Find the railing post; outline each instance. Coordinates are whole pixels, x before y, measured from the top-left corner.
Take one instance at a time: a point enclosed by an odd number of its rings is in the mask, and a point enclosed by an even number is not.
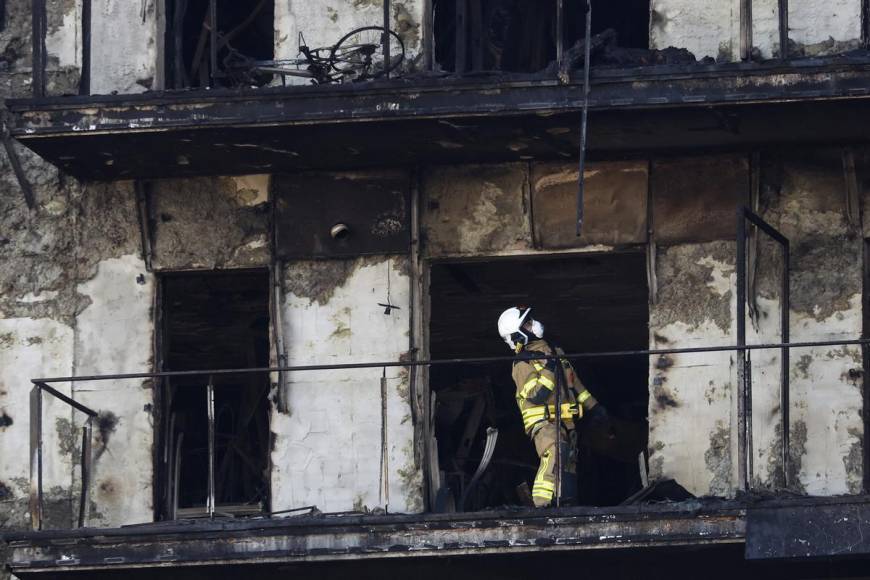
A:
[[[31,525],[34,530],[41,530],[43,522],[43,472],[42,449],[43,445],[42,428],[42,394],[41,389],[38,385],[34,385],[30,394],[30,457],[31,461],[30,468],[30,506]]]
[[[738,477],[740,489],[748,492],[747,459],[746,400],[747,393],[746,384],[746,352],[744,348],[746,343],[745,317],[746,313],[746,220],[744,208],[740,206],[737,213],[737,290],[736,296],[737,336],[738,408]]]
[[[383,0],[383,25],[384,31],[382,41],[382,45],[384,64],[384,77],[389,79],[390,73],[391,58],[390,49],[390,0]]]
[[[555,399],[555,410],[556,420],[555,424],[556,430],[556,446],[555,451],[556,455],[555,474],[555,491],[556,507],[561,507],[562,481],[562,456],[561,452],[562,434],[562,414],[561,410],[563,382],[563,371],[561,359],[555,359],[555,376],[556,380]]]
[[[215,420],[214,397],[214,385],[213,376],[209,375],[207,390],[208,439],[208,489],[207,510],[210,518],[214,518],[216,497],[215,486]]]
[[[787,490],[789,486],[790,462],[790,349],[782,346],[781,353],[781,385],[782,449],[783,485]],[[790,251],[788,239],[782,244],[783,262],[783,270],[781,284],[781,341],[784,345],[790,342]]]
[[[79,90],[79,95],[90,95],[91,66],[92,40],[91,30],[92,0],[82,0],[82,61],[80,77]]]
[[[40,98],[45,96],[46,90],[46,49],[47,19],[46,0],[32,0],[31,6],[32,18],[32,90],[34,98]]]
[[[584,218],[585,173],[587,149],[588,115],[591,75],[591,47],[592,25],[592,0],[587,0],[586,6],[584,66],[583,101],[583,105],[581,117],[578,185],[576,201],[576,236],[581,237]]]
[[[218,75],[217,64],[217,0],[209,0],[209,24],[210,28],[209,32],[210,54],[210,77],[211,81],[210,85],[215,88]]]
[[[81,461],[80,465],[81,471],[81,490],[79,512],[78,527],[84,527],[88,519],[89,511],[90,484],[92,477],[92,447],[93,417],[89,415],[83,428],[82,439]]]
[[[780,54],[780,58],[784,60],[789,57],[789,48],[788,44],[789,36],[789,7],[788,0],[778,0],[779,24]]]

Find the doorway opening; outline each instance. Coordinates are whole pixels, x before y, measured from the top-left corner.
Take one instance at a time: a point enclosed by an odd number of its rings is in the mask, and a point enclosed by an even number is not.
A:
[[[432,359],[504,356],[512,354],[497,333],[496,321],[503,310],[516,305],[529,305],[535,318],[545,324],[545,338],[568,353],[644,349],[648,346],[648,295],[644,253],[633,252],[549,257],[529,257],[467,262],[440,262],[430,265],[430,353]],[[532,443],[523,430],[509,361],[470,365],[432,366],[429,382],[436,398],[434,427],[442,482],[441,509],[463,511],[461,497],[466,496],[464,511],[523,504],[518,486],[533,480],[539,462]],[[647,446],[648,361],[646,357],[604,357],[573,361],[581,380],[613,417],[615,440],[605,442],[578,429],[578,501],[584,505],[610,506],[620,503],[642,487],[638,458]],[[483,457],[489,427],[497,428],[499,433],[489,466],[472,490],[466,489]]]
[[[498,71],[518,73],[534,73],[544,70],[556,57],[556,40],[557,0],[544,0],[532,2],[525,0],[433,0],[435,49],[435,59],[441,69],[458,73],[486,71]],[[614,36],[614,44],[620,48],[649,49],[650,0],[630,0],[619,2],[608,0],[593,0],[592,36],[611,30]],[[564,7],[563,47],[568,50],[585,37],[585,2],[565,2]]]
[[[267,271],[238,271],[233,272],[183,273],[164,274],[160,279],[162,329],[160,338],[162,367],[163,371],[190,371],[269,367],[269,276]],[[261,512],[269,506],[269,379],[264,373],[214,375],[214,441],[215,505],[218,512],[232,515]],[[162,400],[164,455],[163,483],[164,513],[168,519],[204,515],[209,494],[209,427],[207,397],[208,376],[170,377],[163,383]]]

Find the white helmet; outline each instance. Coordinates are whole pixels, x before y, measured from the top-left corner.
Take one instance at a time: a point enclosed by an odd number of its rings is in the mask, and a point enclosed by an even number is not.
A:
[[[523,308],[513,307],[504,311],[500,316],[498,320],[498,330],[500,335],[512,350],[519,351],[523,346],[527,344],[529,339],[528,335],[522,328],[529,316],[531,308]],[[542,338],[544,333],[544,328],[541,323],[533,319],[529,319],[531,326],[531,333],[538,338]]]

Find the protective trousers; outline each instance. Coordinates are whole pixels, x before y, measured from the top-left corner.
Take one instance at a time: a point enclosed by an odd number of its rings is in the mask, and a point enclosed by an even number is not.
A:
[[[551,504],[556,491],[556,440],[557,428],[555,423],[544,422],[533,431],[532,437],[540,462],[539,468],[536,474],[532,491],[532,497],[536,507],[545,507]],[[576,494],[576,467],[575,438],[574,431],[563,429],[561,445],[562,453],[561,461],[562,477],[560,498],[564,501],[574,501]]]

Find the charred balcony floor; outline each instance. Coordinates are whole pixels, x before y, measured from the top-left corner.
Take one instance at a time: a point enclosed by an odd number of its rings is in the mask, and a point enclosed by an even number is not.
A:
[[[9,100],[12,136],[73,176],[95,179],[146,178],[211,174],[216,166],[230,174],[443,163],[572,158],[578,154],[582,80],[561,84],[552,78],[487,76],[455,78],[416,77],[358,84],[176,92],[18,100]],[[865,123],[870,120],[870,55],[860,55],[779,62],[594,69],[592,79],[589,150],[591,158],[707,148],[735,148],[798,143],[858,143],[866,141]]]
[[[619,555],[648,550],[702,549],[737,546],[740,560],[797,560],[815,557],[870,556],[870,535],[862,533],[870,523],[870,496],[855,496],[838,498],[802,498],[743,501],[703,500],[604,508],[564,508],[560,510],[507,510],[457,514],[399,515],[323,515],[280,518],[185,520],[110,529],[87,529],[10,534],[5,537],[12,550],[11,569],[20,578],[49,578],[82,575],[89,577],[162,569],[204,567],[206,577],[215,577],[207,570],[240,569],[266,571],[298,563],[332,562],[370,560],[373,566],[395,559],[434,560],[472,556],[542,555],[582,550],[586,559],[618,548]]]

